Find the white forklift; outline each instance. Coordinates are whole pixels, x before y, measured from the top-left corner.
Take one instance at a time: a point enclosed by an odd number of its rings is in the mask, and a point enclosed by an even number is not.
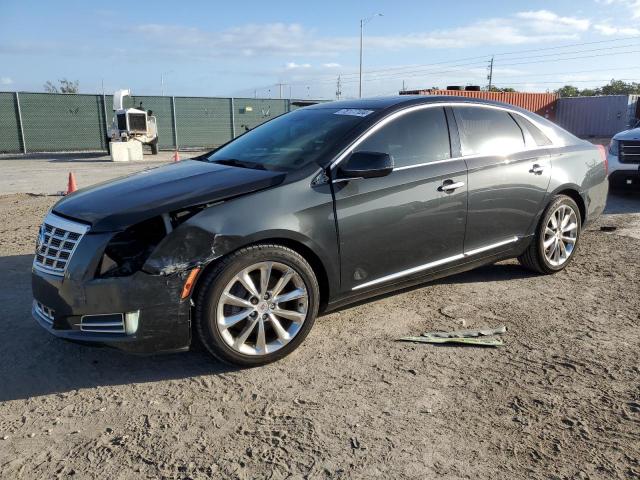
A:
[[[142,109],[142,101],[139,108],[124,108],[124,98],[132,95],[129,89],[115,91],[113,98],[114,115],[108,137],[109,151],[113,161],[142,160],[142,145],[150,145],[152,155],[158,154],[158,135],[156,118],[151,110],[146,111]]]

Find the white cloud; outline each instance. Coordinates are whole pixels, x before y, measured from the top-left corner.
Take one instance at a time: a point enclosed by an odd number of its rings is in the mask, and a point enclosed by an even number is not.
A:
[[[0,76],[0,85],[6,86],[14,83],[12,79],[10,77],[6,76],[2,76],[1,78]]]
[[[328,62],[330,63],[326,63],[322,64],[323,67],[328,68],[337,68],[341,67],[341,64],[334,62]]]
[[[560,16],[553,12],[546,10],[539,10],[535,11],[517,12],[516,17],[530,22],[529,26],[534,30],[540,32],[552,32],[557,31],[562,28],[567,28],[576,31],[585,31],[589,29],[590,24],[590,20],[581,18]]]
[[[358,47],[358,37],[321,37],[316,30],[306,28],[299,24],[270,23],[242,25],[217,32],[206,31],[195,27],[165,24],[144,24],[124,29],[131,35],[148,41],[148,47],[156,53],[188,57],[247,56],[285,56],[330,57],[346,51],[355,51]],[[547,10],[522,11],[511,16],[485,19],[455,28],[397,35],[380,36],[368,35],[365,41],[367,46],[385,50],[395,50],[409,48],[431,49],[444,48],[460,48],[482,46],[531,44],[574,39],[590,28],[590,20],[577,17],[562,16]],[[324,68],[338,68],[338,63],[324,63]],[[132,46],[140,42],[131,41]]]
[[[618,35],[627,35],[631,36],[636,35],[640,35],[640,29],[631,27],[620,27],[612,26],[609,24],[604,23],[600,24],[595,24],[593,28],[603,35],[607,36]]]
[[[308,63],[300,64],[293,62],[287,62],[285,65],[285,69],[290,70],[304,69],[308,69],[312,67],[312,65]]]

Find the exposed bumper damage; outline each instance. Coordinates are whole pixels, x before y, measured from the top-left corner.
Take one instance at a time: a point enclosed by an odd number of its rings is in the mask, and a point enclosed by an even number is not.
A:
[[[229,242],[224,237],[184,223],[167,234],[151,250],[122,241],[122,232],[87,234],[82,240],[70,261],[68,271],[61,277],[34,269],[32,275],[32,288],[35,301],[32,314],[41,326],[56,336],[70,340],[103,344],[136,353],[186,350],[191,344],[191,303],[189,297],[181,298],[186,279],[192,269],[207,264],[224,252]],[[138,250],[150,253],[140,268],[133,272],[128,270],[135,261]],[[137,325],[135,331],[124,326],[125,316],[137,312]],[[109,330],[118,318],[122,317],[123,327],[114,332]],[[85,325],[91,322],[107,326],[88,330]],[[119,256],[113,244],[128,253]],[[43,315],[43,308],[36,308],[37,303],[52,315]],[[107,256],[107,252],[117,258],[117,262]],[[104,317],[110,321],[101,322]]]

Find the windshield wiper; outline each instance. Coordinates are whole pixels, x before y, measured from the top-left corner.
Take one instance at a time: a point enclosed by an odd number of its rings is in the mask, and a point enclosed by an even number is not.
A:
[[[217,159],[212,162],[217,163],[224,165],[246,168],[262,170],[266,170],[264,166],[256,163],[243,161],[235,159]]]

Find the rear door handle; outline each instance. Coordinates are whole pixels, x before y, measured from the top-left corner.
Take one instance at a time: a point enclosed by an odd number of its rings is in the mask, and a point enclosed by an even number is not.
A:
[[[541,165],[537,164],[534,164],[529,171],[529,173],[532,173],[538,175],[543,173],[544,169]]]
[[[444,182],[443,183],[438,189],[439,191],[446,192],[450,192],[454,191],[459,188],[463,187],[466,184],[463,182],[453,182],[449,180]]]

